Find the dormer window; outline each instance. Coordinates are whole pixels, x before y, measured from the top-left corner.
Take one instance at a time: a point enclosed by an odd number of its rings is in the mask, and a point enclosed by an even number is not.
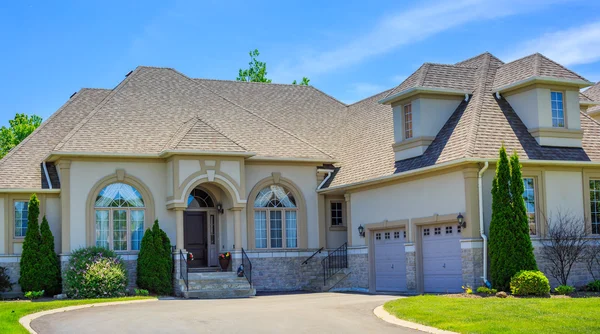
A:
[[[405,139],[409,139],[413,137],[412,124],[412,104],[411,104],[404,105],[403,109],[404,125],[404,129]]]
[[[551,94],[552,121],[552,126],[556,128],[564,128],[565,126],[564,111],[564,107],[563,92],[558,92],[552,91]]]

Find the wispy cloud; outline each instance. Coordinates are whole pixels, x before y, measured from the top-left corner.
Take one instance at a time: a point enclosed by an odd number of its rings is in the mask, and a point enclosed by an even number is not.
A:
[[[513,60],[537,52],[541,53],[553,60],[567,66],[572,65],[593,63],[600,60],[600,21],[599,21],[564,30],[548,33],[529,41],[523,42],[520,47],[515,48],[519,51],[509,55],[504,59]]]
[[[471,22],[486,20],[513,15],[537,9],[547,5],[551,1],[533,0],[524,2],[517,0],[471,0],[443,1],[439,0],[434,2],[426,2],[408,10],[381,18],[370,31],[355,38],[346,44],[326,50],[311,52],[295,59],[287,60],[275,67],[272,73],[278,80],[284,82],[288,81],[299,73],[312,77],[335,70],[359,63],[369,58],[386,53],[397,48],[414,43],[449,29]]]

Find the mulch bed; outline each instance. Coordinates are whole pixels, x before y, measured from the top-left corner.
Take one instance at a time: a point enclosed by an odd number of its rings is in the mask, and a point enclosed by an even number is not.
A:
[[[509,294],[507,298],[581,298],[600,297],[600,292],[591,292],[579,291],[568,295],[551,294],[545,297],[529,296],[514,296]],[[493,294],[486,294],[474,293],[470,294],[464,293],[460,293],[456,294],[447,294],[443,296],[454,298],[470,298],[474,299],[483,298],[498,298]]]

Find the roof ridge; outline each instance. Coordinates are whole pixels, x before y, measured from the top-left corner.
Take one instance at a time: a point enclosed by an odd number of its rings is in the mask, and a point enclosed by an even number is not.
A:
[[[522,57],[511,61],[503,64],[500,66],[503,67],[516,62],[522,60],[526,58],[535,56],[536,53],[532,54],[525,56]]]
[[[600,122],[594,119],[594,118],[587,114],[587,112],[584,112],[580,110],[580,114],[584,115],[587,118],[595,123],[600,126]]]
[[[455,64],[433,63],[435,62],[425,62],[424,64],[430,65],[441,66],[457,68],[465,68],[476,69],[476,67],[466,66],[459,66]]]
[[[189,119],[181,124],[177,130],[171,137],[169,141],[165,143],[162,150],[169,149],[176,147],[190,130],[197,121],[198,117],[194,116]]]
[[[58,115],[64,111],[71,103],[81,95],[77,94],[85,89],[80,89],[75,95],[66,102],[55,112],[48,118],[44,121],[31,133],[23,140],[9,151],[5,156],[0,159],[0,166],[4,164],[12,155],[28,142],[29,142],[32,137],[38,132],[42,130],[48,124]]]
[[[465,156],[472,156],[476,145],[479,133],[479,128],[480,123],[481,111],[483,105],[483,101],[486,93],[487,79],[488,73],[490,69],[491,57],[490,59],[491,54],[486,54],[482,65],[479,70],[481,72],[477,79],[477,94],[478,94],[475,98],[474,113],[475,111],[474,122],[470,125],[471,128],[467,135],[468,135],[467,145],[466,149]]]
[[[363,102],[369,99],[373,98],[373,97],[383,93],[388,92],[395,89],[397,87],[392,87],[392,88],[385,90],[382,91],[367,97],[350,104],[347,105],[347,107],[350,107],[362,102]]]
[[[534,67],[534,74],[535,76],[539,76],[540,72],[541,61],[540,60],[540,53],[535,53],[534,56],[533,69]]]
[[[297,135],[296,135],[274,123],[260,116],[251,110],[234,102],[223,96],[214,91],[205,85],[195,80],[176,70],[172,69],[172,70],[195,84],[199,85],[208,91],[215,95],[245,111],[257,118],[264,121],[278,129],[293,137],[316,150],[332,158],[335,157],[322,149],[310,143],[306,140]]]
[[[307,86],[315,90],[319,93],[339,104],[340,104],[344,107],[348,107],[348,104],[345,103],[328,94],[321,90],[313,86],[309,86],[311,85]]]
[[[417,86],[423,86],[427,72],[428,72],[431,65],[430,63],[425,63],[423,64],[423,68],[422,72],[421,70],[417,79]]]
[[[198,122],[200,122],[204,124],[223,136],[241,148],[246,151],[248,151],[248,149],[236,141],[231,138],[221,131],[212,125],[203,120],[201,117],[198,117]]]
[[[461,61],[456,63],[455,64],[455,65],[460,66],[459,64],[462,64],[472,60],[479,57],[486,55],[490,56],[498,60],[502,63],[504,64],[504,62],[498,58],[488,51],[485,51],[485,52]]]
[[[133,76],[137,75],[142,67],[138,66],[135,70],[117,85],[97,106],[80,122],[55,146],[53,150],[56,151],[62,148],[66,142],[70,140],[98,111],[103,108],[104,105],[119,91],[126,85]]]

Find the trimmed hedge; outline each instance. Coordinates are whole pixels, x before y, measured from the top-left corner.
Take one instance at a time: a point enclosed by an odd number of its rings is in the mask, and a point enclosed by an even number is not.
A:
[[[545,296],[550,293],[550,286],[549,281],[545,275],[540,271],[530,271],[524,270],[519,272],[512,278],[510,284],[511,293],[515,295],[528,296],[526,295]]]
[[[112,251],[101,247],[89,247],[76,250],[71,255],[65,277],[65,291],[70,298],[100,298],[119,297],[126,296],[128,281],[127,269],[119,256]]]
[[[158,220],[156,220],[152,228],[147,230],[142,239],[140,252],[138,256],[137,267],[137,284],[141,289],[145,289],[153,293],[160,295],[169,295],[173,293],[172,276],[173,262],[170,241],[166,234],[159,226]]]

